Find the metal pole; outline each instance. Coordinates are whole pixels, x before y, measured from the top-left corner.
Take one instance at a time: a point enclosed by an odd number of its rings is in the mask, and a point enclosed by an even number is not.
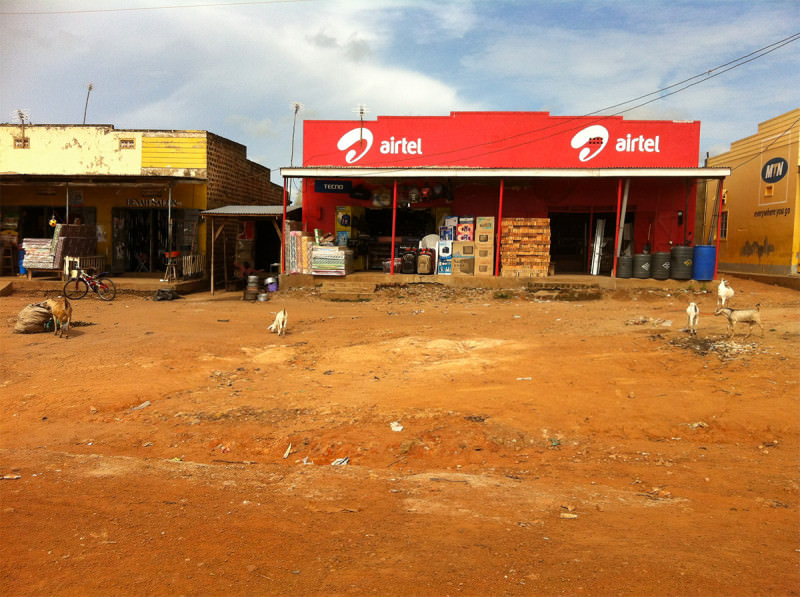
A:
[[[500,258],[500,247],[502,235],[501,226],[503,211],[504,189],[504,178],[501,178],[500,183],[499,202],[497,224],[497,245],[495,248],[495,262],[494,275],[496,278],[499,274]]]
[[[214,223],[215,221],[212,215],[210,223],[211,225],[211,262],[210,283],[211,287],[210,290],[212,296],[215,292],[215,278],[214,274],[215,262],[215,249],[216,233]]]
[[[285,252],[286,248],[285,239],[287,231],[286,228],[287,196],[287,191],[286,187],[288,179],[284,178],[283,189],[283,217],[282,222],[281,245],[281,273],[286,274],[285,263]]]
[[[85,105],[85,108],[83,118],[83,125],[85,125],[86,121],[86,117],[88,106],[89,96],[93,88],[93,84],[89,82],[88,88]]]
[[[168,238],[167,261],[167,271],[168,275],[166,276],[168,281],[172,281],[172,275],[174,271],[173,262],[173,253],[172,246],[173,242],[171,206],[172,202],[172,183],[168,187]]]
[[[622,205],[620,211],[617,230],[617,244],[614,256],[614,260],[613,277],[616,277],[618,259],[621,251],[621,245],[624,234],[624,229],[629,191],[630,179],[626,179],[622,199]]]
[[[396,226],[397,214],[397,180],[395,179],[393,183],[393,208],[392,233],[390,263],[390,274],[394,276],[394,263]]]
[[[617,200],[616,219],[615,240],[616,238],[616,245],[613,257],[612,277],[616,277],[617,263],[617,255],[621,244],[620,229],[620,219],[623,182],[620,178],[618,181]]]
[[[721,177],[718,181],[717,212],[717,226],[716,249],[714,273],[715,280],[717,278],[719,258],[719,251],[721,227],[721,209],[723,193],[723,180]]]

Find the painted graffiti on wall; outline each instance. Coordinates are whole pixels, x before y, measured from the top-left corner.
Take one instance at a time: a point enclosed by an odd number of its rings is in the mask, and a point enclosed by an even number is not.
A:
[[[756,254],[760,262],[763,256],[771,254],[775,251],[775,247],[769,241],[768,237],[765,237],[763,243],[759,243],[758,241],[747,241],[742,247],[739,254],[744,257],[750,257]]]

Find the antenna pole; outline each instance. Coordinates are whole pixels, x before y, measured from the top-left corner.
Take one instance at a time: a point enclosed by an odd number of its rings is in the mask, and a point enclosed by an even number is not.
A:
[[[86,123],[86,117],[88,106],[89,97],[91,92],[93,88],[93,84],[89,82],[88,87],[83,118],[83,125],[87,124]]]

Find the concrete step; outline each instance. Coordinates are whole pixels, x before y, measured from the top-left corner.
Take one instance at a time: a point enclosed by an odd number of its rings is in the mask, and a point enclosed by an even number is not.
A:
[[[320,297],[327,300],[350,301],[358,301],[369,300],[374,297],[377,285],[374,283],[363,281],[340,279],[323,281],[320,290]]]

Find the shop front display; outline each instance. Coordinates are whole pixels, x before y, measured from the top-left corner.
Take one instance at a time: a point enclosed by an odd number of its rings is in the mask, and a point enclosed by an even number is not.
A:
[[[403,257],[409,247],[419,250],[425,236],[438,236],[435,275],[538,277],[564,273],[615,275],[618,257],[644,251],[669,252],[671,247],[694,245],[695,191],[698,180],[723,180],[729,168],[698,168],[700,122],[628,120],[618,117],[556,117],[544,112],[475,112],[433,117],[379,117],[374,121],[304,121],[303,166],[280,169],[286,180],[303,179],[303,230],[335,234],[336,244],[364,253],[364,259],[354,261],[354,270],[382,270],[388,261],[390,273],[419,273],[419,255]],[[460,254],[460,242],[474,242],[473,255]],[[452,241],[452,257],[446,250]]]

